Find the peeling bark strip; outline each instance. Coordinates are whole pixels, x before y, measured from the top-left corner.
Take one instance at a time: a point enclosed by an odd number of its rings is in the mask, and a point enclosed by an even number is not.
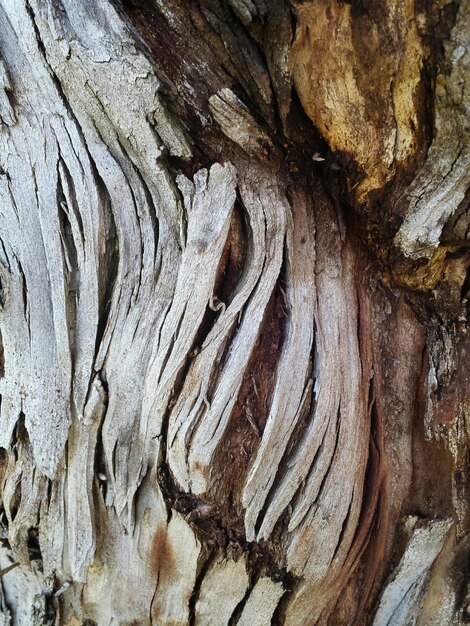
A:
[[[393,579],[386,588],[381,599],[379,607],[374,620],[374,625],[387,624],[394,625],[416,623],[420,609],[419,602],[425,586],[426,578],[433,563],[442,548],[451,524],[450,520],[431,523],[428,528],[419,528],[414,531],[400,563],[393,575]],[[413,527],[416,523],[416,519],[411,518],[406,525]]]
[[[469,265],[469,2],[362,1],[206,0],[0,0],[0,625],[312,626],[409,624],[458,626],[469,621],[470,506],[468,361]]]

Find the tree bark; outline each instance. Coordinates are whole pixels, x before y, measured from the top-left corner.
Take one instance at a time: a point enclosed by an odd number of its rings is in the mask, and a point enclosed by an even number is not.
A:
[[[1,530],[0,569],[0,624],[215,626],[462,625],[470,622],[469,339],[470,1],[368,0],[223,0],[0,0],[0,447]]]

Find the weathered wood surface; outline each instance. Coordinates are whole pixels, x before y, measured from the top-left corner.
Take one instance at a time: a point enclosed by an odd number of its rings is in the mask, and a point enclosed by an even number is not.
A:
[[[468,623],[470,542],[468,313],[469,281],[469,1],[433,3],[323,0],[307,2],[136,0],[0,0],[0,354],[1,624],[265,626],[459,624]]]

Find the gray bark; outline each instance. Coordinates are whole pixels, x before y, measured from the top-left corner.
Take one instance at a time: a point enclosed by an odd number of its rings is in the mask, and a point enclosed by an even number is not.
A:
[[[257,626],[333,624],[454,625],[467,623],[469,536],[468,473],[468,315],[469,53],[467,0],[444,22],[444,2],[422,11],[410,0],[384,9],[376,1],[363,13],[335,0],[302,3],[149,1],[122,4],[103,0],[0,0],[0,344],[1,548],[0,624]],[[364,50],[373,60],[387,48],[393,61],[378,75],[363,61],[357,37],[363,31],[390,47]],[[423,66],[431,66],[437,87],[426,83]],[[434,107],[434,129],[426,133],[430,107]],[[315,29],[331,28],[332,37],[323,39]],[[372,110],[371,98],[377,96],[382,117]]]

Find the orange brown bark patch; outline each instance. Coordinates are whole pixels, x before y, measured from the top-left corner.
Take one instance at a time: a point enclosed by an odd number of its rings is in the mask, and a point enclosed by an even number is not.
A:
[[[405,168],[412,161],[423,138],[419,122],[423,97],[422,70],[427,51],[420,34],[418,24],[425,18],[417,14],[414,0],[384,3],[371,0],[356,5],[336,0],[321,0],[297,5],[298,24],[290,56],[294,83],[305,111],[328,142],[332,149],[341,151],[351,156],[357,165],[358,173],[352,182],[357,200],[363,200],[372,190],[381,188],[393,178],[396,166]]]
[[[150,559],[151,565],[151,572],[155,577],[161,569],[171,569],[174,559],[172,548],[168,538],[168,535],[166,526],[159,526],[156,532],[152,543]]]

